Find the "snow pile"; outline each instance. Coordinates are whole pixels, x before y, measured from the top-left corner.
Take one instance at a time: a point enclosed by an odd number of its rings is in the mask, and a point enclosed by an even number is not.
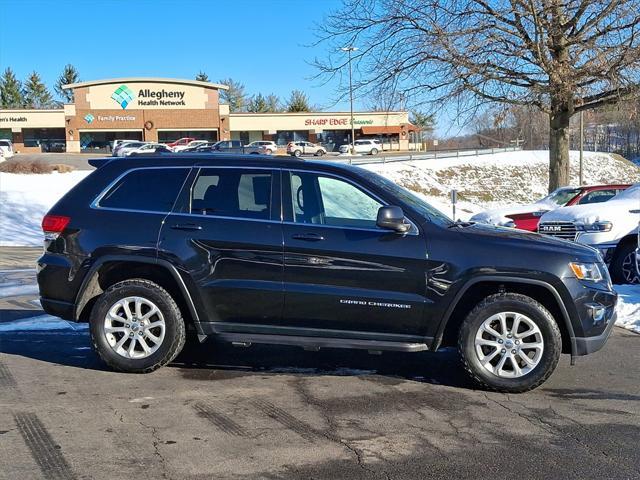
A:
[[[476,156],[380,164],[368,164],[363,167],[380,174],[421,195],[436,207],[451,216],[449,196],[450,190],[457,189],[459,196],[456,217],[464,220],[468,219],[474,214],[490,208],[496,208],[508,205],[528,204],[548,195],[548,151],[518,151]],[[589,184],[630,183],[640,182],[640,168],[632,163],[615,154],[592,152],[584,152],[585,183]],[[572,182],[578,184],[579,152],[570,151]]]
[[[615,325],[640,333],[640,285],[616,285],[615,289],[619,295],[617,310],[618,319]]]
[[[50,208],[68,191],[91,172],[87,171],[75,171],[63,174],[56,172],[45,174],[15,174],[0,172],[0,246],[19,246],[42,245],[43,237],[41,226],[41,220]]]

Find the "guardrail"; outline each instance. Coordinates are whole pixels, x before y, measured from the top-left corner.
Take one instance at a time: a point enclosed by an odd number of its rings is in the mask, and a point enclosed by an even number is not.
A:
[[[450,158],[456,158],[470,156],[476,156],[506,152],[521,151],[520,147],[506,147],[504,148],[495,148],[464,150],[458,150],[436,151],[403,155],[364,157],[359,156],[344,158],[332,158],[333,161],[343,161],[355,165],[381,163],[387,163],[413,161],[420,160],[428,160]]]

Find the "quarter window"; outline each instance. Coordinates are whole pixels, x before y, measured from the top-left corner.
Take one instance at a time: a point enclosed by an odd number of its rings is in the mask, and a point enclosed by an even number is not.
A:
[[[119,209],[137,210],[166,213],[170,212],[188,173],[189,168],[153,168],[135,170],[127,174],[102,197],[98,203],[100,207]]]
[[[196,214],[244,218],[269,219],[271,212],[271,173],[262,170],[258,171],[230,169],[203,169],[193,185],[191,192],[190,212]]]
[[[313,173],[297,173],[291,173],[291,194],[293,221],[297,223],[305,223],[344,227],[349,228],[376,228],[377,213],[382,204],[363,191],[349,182],[332,177],[324,176]]]

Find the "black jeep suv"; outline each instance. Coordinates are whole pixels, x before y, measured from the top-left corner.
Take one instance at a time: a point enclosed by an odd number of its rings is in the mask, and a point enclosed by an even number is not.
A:
[[[95,351],[113,368],[129,372],[149,372],[173,360],[183,347],[188,328],[202,341],[209,335],[240,344],[262,343],[296,345],[311,349],[334,347],[413,352],[457,344],[465,368],[482,386],[506,392],[522,392],[540,385],[555,369],[561,352],[584,356],[603,347],[615,321],[616,296],[599,253],[591,248],[522,231],[452,221],[418,197],[379,175],[348,165],[281,158],[199,154],[91,161],[99,168],[64,196],[44,218],[45,252],[39,260],[38,279],[42,304],[47,313],[76,321],[88,321]]]

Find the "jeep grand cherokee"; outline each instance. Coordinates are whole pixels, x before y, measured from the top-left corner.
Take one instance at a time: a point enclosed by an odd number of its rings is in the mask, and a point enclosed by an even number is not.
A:
[[[203,340],[212,335],[228,342],[296,345],[314,349],[328,347],[417,352],[457,344],[466,371],[484,387],[507,392],[523,392],[542,384],[554,370],[562,352],[577,356],[591,353],[603,347],[614,324],[616,296],[601,258],[595,249],[552,238],[499,227],[453,222],[419,198],[385,178],[356,167],[334,163],[229,155],[168,155],[156,157],[91,161],[99,168],[64,196],[44,218],[45,252],[39,260],[38,279],[42,304],[47,313],[76,321],[89,321],[93,346],[101,358],[115,370],[147,373],[173,360],[183,347],[187,328]]]

